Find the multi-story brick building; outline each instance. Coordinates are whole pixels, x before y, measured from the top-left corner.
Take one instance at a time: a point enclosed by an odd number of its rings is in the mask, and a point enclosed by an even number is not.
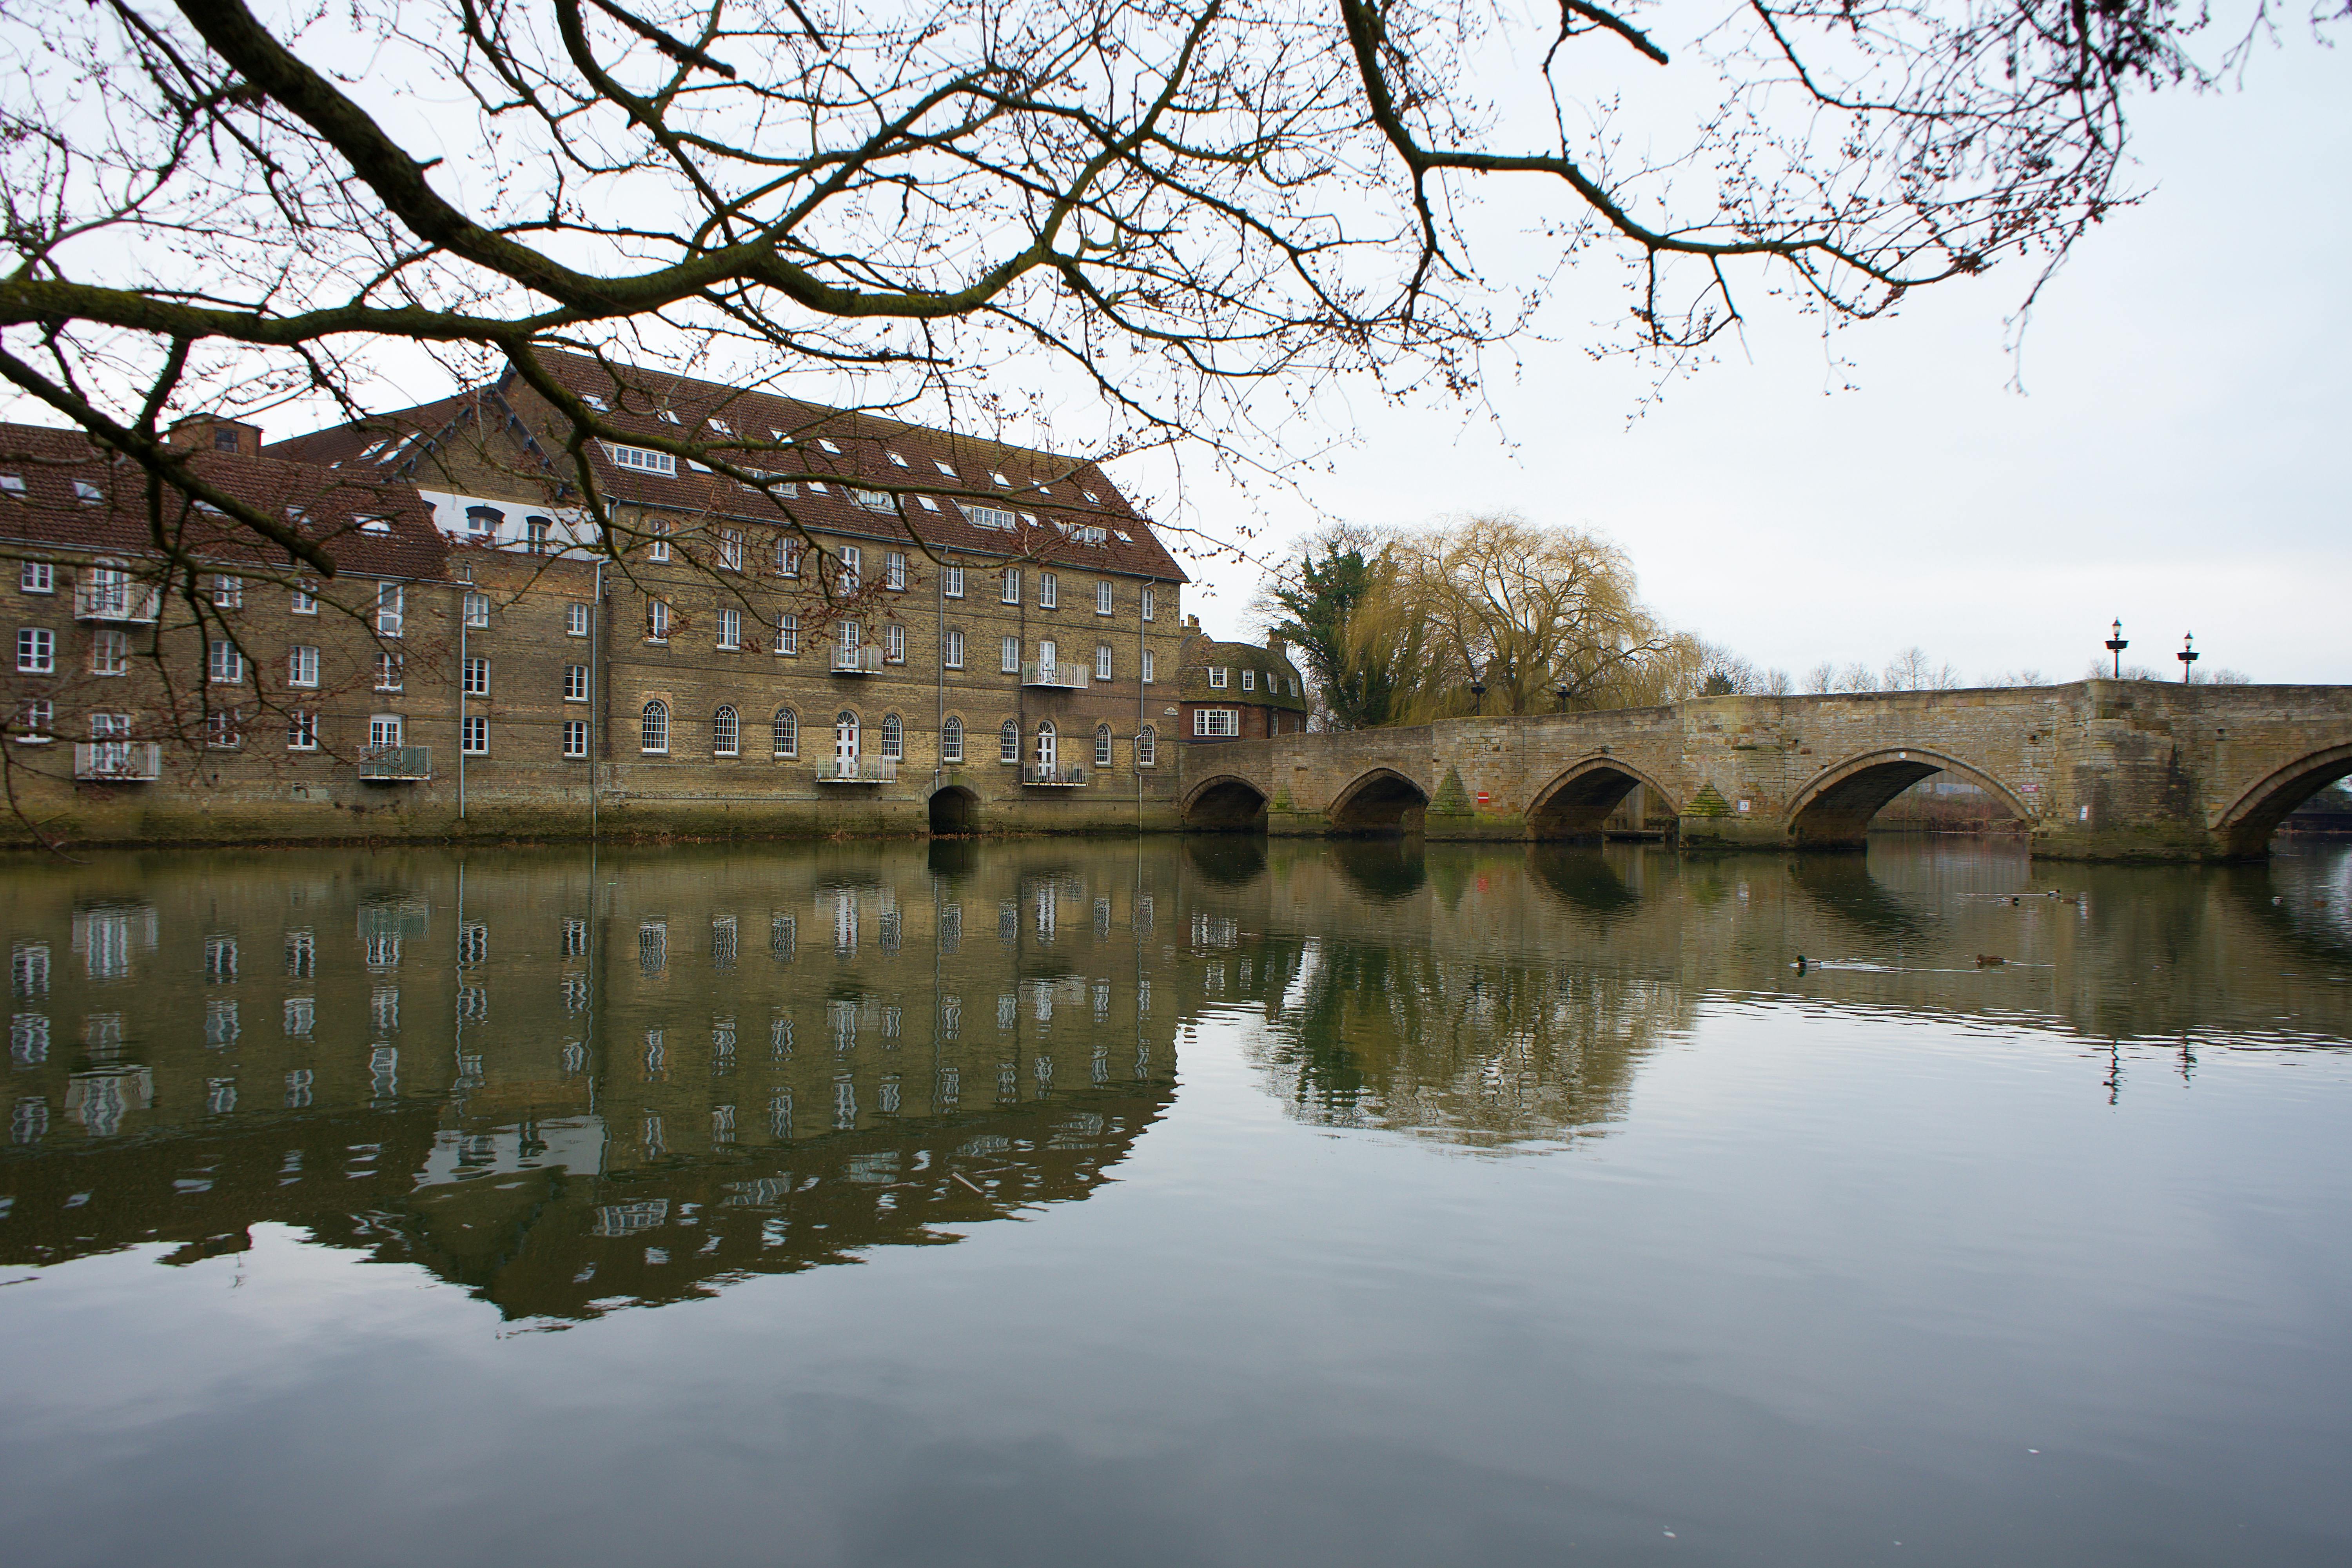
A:
[[[1181,730],[1187,742],[1212,742],[1305,732],[1308,710],[1301,679],[1281,637],[1270,634],[1265,647],[1211,638],[1202,631],[1196,616],[1187,619],[1181,679]]]
[[[471,812],[525,826],[561,779],[586,773],[603,820],[671,832],[1172,825],[1175,768],[1162,750],[1175,706],[1182,572],[1118,489],[1090,462],[582,357],[549,357],[563,393],[646,446],[598,439],[570,457],[564,412],[515,374],[453,398],[280,443],[270,449],[345,472],[363,468],[415,483],[488,606],[482,641],[500,668],[480,680]],[[605,506],[618,552],[601,553],[583,508],[592,493]],[[682,443],[709,452],[721,473],[664,448]]]

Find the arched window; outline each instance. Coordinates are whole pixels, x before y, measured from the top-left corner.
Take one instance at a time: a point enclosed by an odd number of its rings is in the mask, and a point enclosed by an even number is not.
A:
[[[712,740],[713,754],[717,756],[736,756],[740,749],[740,722],[737,709],[723,704],[715,710],[712,722]]]
[[[774,756],[784,758],[793,758],[797,756],[798,721],[796,712],[788,706],[776,710],[772,723]]]
[[[1042,721],[1036,730],[1034,760],[1040,768],[1050,770],[1055,766],[1057,755],[1057,736],[1055,727],[1051,720]]]
[[[641,717],[641,750],[646,753],[665,754],[668,752],[669,735],[669,712],[667,704],[657,699],[645,703]]]
[[[1135,760],[1138,766],[1151,766],[1156,764],[1156,728],[1147,725],[1139,731],[1135,744]]]
[[[1106,722],[1097,726],[1095,737],[1095,765],[1099,768],[1110,768],[1113,761],[1112,752],[1113,742],[1111,727]]]
[[[1007,764],[1017,764],[1020,759],[1020,738],[1017,727],[1013,721],[1006,720],[1000,730],[1000,754],[1001,762]]]
[[[941,759],[944,763],[958,764],[964,761],[964,738],[962,720],[951,716],[945,721],[941,734]]]
[[[890,712],[883,721],[881,735],[881,755],[887,760],[900,760],[903,755],[903,724],[898,715]]]

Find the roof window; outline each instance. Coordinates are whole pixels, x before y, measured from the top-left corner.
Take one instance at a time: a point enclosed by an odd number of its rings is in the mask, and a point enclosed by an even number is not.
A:
[[[580,400],[589,407],[599,412],[610,412],[610,406],[606,400],[600,395],[593,394],[583,394]]]
[[[990,477],[996,485],[1005,488],[1010,488],[1010,482],[1002,472],[992,471]]]
[[[378,440],[365,448],[359,456],[359,460],[363,461],[371,459],[391,444],[392,437]]]
[[[711,429],[723,436],[731,437],[734,433],[729,421],[714,416],[708,421]]]
[[[1081,491],[1084,500],[1090,504],[1097,504],[1097,498],[1093,491]]]
[[[908,460],[897,452],[886,449],[886,455],[890,462],[896,467],[903,468],[909,467]]]
[[[867,510],[886,515],[894,514],[897,510],[892,496],[887,492],[869,489],[858,489],[852,491],[853,503]]]
[[[934,465],[941,474],[951,479],[961,478],[955,469],[946,461],[934,458]]]
[[[681,423],[679,416],[674,410],[666,407],[659,410],[658,416],[665,422],[675,426]]]
[[[383,535],[393,532],[392,520],[382,516],[362,517],[359,521],[361,531],[370,534]]]
[[[827,487],[824,481],[815,479],[809,479],[808,484],[812,491],[821,494],[829,494]]]
[[[0,475],[0,492],[21,499],[26,495],[26,485],[21,476],[12,473]]]
[[[940,511],[937,502],[928,496],[917,496],[916,500],[925,510],[936,513]]]
[[[961,509],[975,526],[986,529],[1010,531],[1013,525],[1013,513],[1000,509],[979,505],[962,505]]]
[[[1024,511],[1018,514],[1023,522],[1033,527],[1037,526],[1038,521],[1034,514]]]
[[[676,472],[676,459],[672,454],[646,448],[606,443],[606,448],[614,463],[618,467],[646,472],[674,476]]]
[[[98,486],[86,480],[76,479],[72,483],[77,499],[84,504],[100,504],[106,500],[104,491]]]
[[[1117,538],[1123,542],[1130,543],[1134,542],[1132,536],[1125,531],[1113,531]]]
[[[1049,486],[1042,482],[1035,484],[1035,489],[1042,494],[1050,496],[1052,492]]]
[[[819,444],[821,448],[829,453],[840,455],[842,449],[830,439],[820,437]]]

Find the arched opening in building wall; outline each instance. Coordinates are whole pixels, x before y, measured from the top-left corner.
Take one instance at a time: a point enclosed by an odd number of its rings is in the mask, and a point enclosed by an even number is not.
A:
[[[1997,781],[1958,760],[1915,749],[1870,753],[1846,761],[1822,772],[1799,792],[1789,818],[1788,834],[1790,844],[1806,847],[1863,847],[1872,821],[1888,804],[1923,780],[1946,772],[1983,790],[2008,819],[2022,821],[2027,814],[2014,795]]]
[[[2266,853],[2269,840],[2290,814],[2321,790],[2352,774],[2352,745],[2342,745],[2314,752],[2270,773],[2251,786],[2223,813],[2216,825],[2226,853],[2236,858],[2259,858]]]
[[[978,799],[974,792],[965,787],[950,785],[933,792],[929,802],[929,827],[933,835],[960,835],[973,832],[977,823]]]
[[[1528,837],[1542,840],[1593,839],[1601,837],[1608,821],[1637,789],[1643,791],[1645,808],[1653,799],[1666,816],[1675,815],[1671,796],[1644,774],[1614,759],[1590,759],[1570,768],[1538,793],[1526,816]]]
[[[1388,769],[1376,769],[1349,784],[1338,797],[1327,815],[1335,832],[1353,834],[1419,833],[1423,828],[1428,795],[1411,780]]]
[[[1223,776],[1209,780],[1193,792],[1183,806],[1182,822],[1188,830],[1213,832],[1248,832],[1264,831],[1268,798],[1252,784],[1236,777]]]

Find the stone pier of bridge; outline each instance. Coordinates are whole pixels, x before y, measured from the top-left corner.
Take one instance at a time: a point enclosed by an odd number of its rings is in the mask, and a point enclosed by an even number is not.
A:
[[[1801,697],[1717,697],[1653,708],[1444,721],[1429,725],[1188,745],[1182,758],[1182,811],[1187,828],[1315,835],[1420,833],[1433,840],[1593,837],[1631,791],[1646,790],[1650,812],[1687,848],[1808,848],[1859,846],[1875,813],[1917,780],[1943,772],[1985,789],[2014,816],[2036,855],[2081,859],[2204,859],[2259,857],[2283,817],[2320,788],[2352,773],[2352,686],[2190,686],[2134,680],[2093,680],[2060,686]]]

